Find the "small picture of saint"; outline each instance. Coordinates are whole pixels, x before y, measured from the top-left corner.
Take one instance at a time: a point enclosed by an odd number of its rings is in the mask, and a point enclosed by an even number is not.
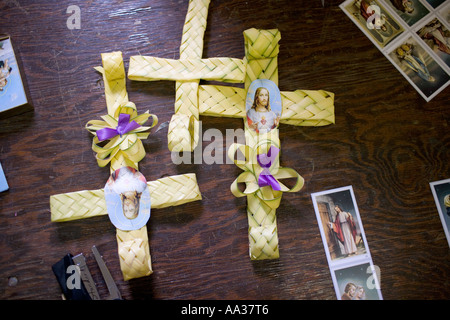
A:
[[[108,213],[112,222],[118,229],[125,230],[131,230],[138,229],[145,225],[150,215],[150,196],[145,177],[140,172],[133,168],[129,167],[122,167],[112,173],[105,187],[105,196],[107,203]]]
[[[247,94],[246,107],[247,121],[249,128],[260,134],[265,134],[278,126],[281,114],[281,96],[276,84],[269,80],[263,79],[252,81]]]
[[[339,300],[383,300],[382,294],[381,292],[379,278],[376,269],[371,262],[368,261],[349,266],[344,266],[343,268],[334,270],[335,286],[336,293]]]
[[[316,213],[320,222],[321,231],[325,240],[326,247],[331,261],[335,261],[354,258],[355,256],[360,257],[368,257],[369,254],[356,202],[354,197],[352,188],[345,187],[314,194],[313,196]]]

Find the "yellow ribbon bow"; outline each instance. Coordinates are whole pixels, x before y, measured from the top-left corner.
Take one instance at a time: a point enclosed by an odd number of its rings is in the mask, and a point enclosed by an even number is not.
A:
[[[87,130],[94,135],[92,146],[93,151],[97,153],[96,158],[99,166],[104,167],[114,159],[124,158],[119,163],[125,162],[129,166],[136,168],[138,162],[144,158],[146,153],[142,143],[141,139],[146,139],[151,132],[146,132],[155,126],[158,122],[157,116],[146,111],[144,114],[138,115],[136,107],[134,103],[128,101],[118,107],[115,111],[114,116],[108,114],[101,117],[104,120],[90,120],[86,125]],[[112,129],[117,129],[120,114],[130,114],[130,122],[135,121],[139,127],[126,133],[112,137],[106,145],[102,146],[96,131],[107,128]],[[152,126],[143,126],[151,116],[153,120]],[[112,165],[111,170],[115,170]]]
[[[234,196],[241,197],[253,194],[267,204],[270,208],[274,209],[279,206],[283,192],[296,192],[302,189],[305,180],[293,168],[279,167],[279,156],[277,155],[271,163],[269,170],[271,175],[279,184],[281,190],[275,190],[270,186],[260,186],[258,182],[259,177],[263,172],[264,168],[260,166],[257,160],[258,156],[268,152],[271,146],[279,147],[274,144],[273,140],[267,139],[259,142],[253,149],[246,145],[234,143],[230,147],[228,151],[228,157],[240,168],[244,171],[235,179],[230,188]],[[289,188],[284,184],[278,180],[296,178],[296,182],[292,188]],[[243,154],[244,160],[235,159],[238,150]],[[246,183],[245,191],[241,191],[238,183]]]

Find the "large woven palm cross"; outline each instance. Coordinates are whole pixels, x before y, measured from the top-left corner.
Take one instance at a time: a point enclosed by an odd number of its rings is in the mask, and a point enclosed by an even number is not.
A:
[[[258,170],[252,162],[257,154],[271,146],[280,147],[277,128],[266,134],[257,134],[249,128],[246,122],[245,98],[247,90],[252,82],[257,79],[269,79],[278,85],[278,70],[277,57],[279,50],[280,33],[277,29],[267,30],[249,29],[244,31],[245,59],[223,58],[202,59],[204,31],[205,33],[209,0],[190,0],[187,14],[184,25],[179,60],[142,56],[131,56],[128,74],[129,79],[139,81],[176,80],[175,113],[172,117],[168,130],[168,149],[175,152],[186,151],[193,151],[199,140],[199,115],[240,118],[244,119],[246,145],[233,145],[228,155],[234,160],[234,152],[241,150],[246,156],[246,163],[234,162],[246,172],[238,178],[232,186],[232,193],[237,196],[247,196],[248,207],[250,259],[271,259],[279,257],[277,228],[275,213],[281,199],[281,192],[272,190],[268,187],[256,188],[251,174],[255,175]],[[299,126],[322,126],[334,123],[334,94],[327,91],[297,90],[292,92],[281,91],[282,107],[281,123]],[[245,84],[245,88],[215,85],[198,85],[201,79]],[[291,172],[280,168],[277,155],[274,173],[279,179],[296,176]],[[303,179],[297,175],[297,184],[291,189],[286,188],[282,191],[292,192],[300,190],[303,185]],[[237,183],[246,183],[246,191],[242,192],[236,187]]]

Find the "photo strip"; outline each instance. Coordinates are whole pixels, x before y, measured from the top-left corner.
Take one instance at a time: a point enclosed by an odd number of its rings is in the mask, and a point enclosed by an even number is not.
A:
[[[431,182],[430,186],[436,205],[447,240],[449,247],[450,245],[450,234],[449,230],[450,226],[450,178],[445,180]]]
[[[449,27],[450,5],[441,0],[346,0],[339,6],[344,12],[375,45],[427,102],[432,99],[450,84],[450,52]]]
[[[347,186],[340,188],[324,191],[311,194],[312,200],[331,274],[337,297],[340,300],[356,300],[365,299],[382,300],[382,297],[379,284],[379,269],[374,266],[372,260],[354,194],[352,186]]]

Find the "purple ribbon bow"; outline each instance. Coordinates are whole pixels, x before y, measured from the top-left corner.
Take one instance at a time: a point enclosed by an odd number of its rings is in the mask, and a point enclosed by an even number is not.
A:
[[[119,116],[118,123],[116,129],[108,128],[104,128],[97,131],[97,136],[100,142],[101,141],[102,141],[110,139],[118,135],[122,136],[122,135],[127,133],[140,127],[142,125],[140,125],[136,122],[134,120],[130,122],[130,115],[121,113]]]
[[[279,148],[271,146],[267,154],[263,154],[257,155],[257,159],[258,163],[263,169],[261,173],[258,178],[258,183],[259,187],[268,186],[270,185],[273,190],[281,191],[281,187],[279,183],[273,176],[270,172],[269,169],[279,152]]]

